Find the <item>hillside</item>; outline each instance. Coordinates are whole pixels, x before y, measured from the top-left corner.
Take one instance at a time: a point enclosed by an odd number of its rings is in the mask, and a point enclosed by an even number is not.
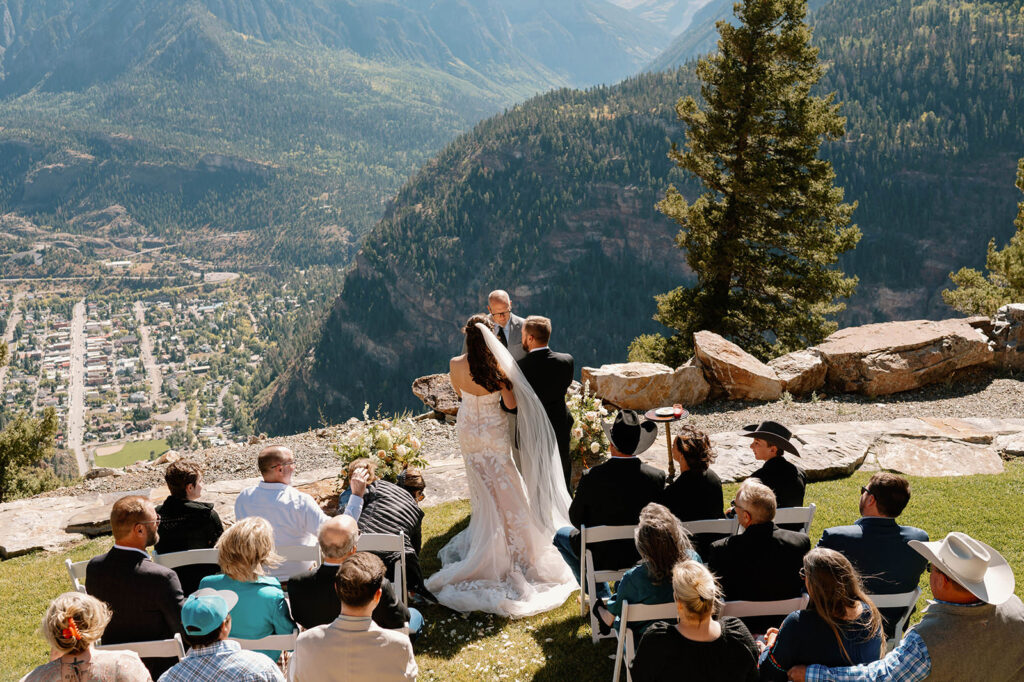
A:
[[[114,205],[125,207],[138,236],[173,238],[198,256],[219,233],[244,231],[236,259],[299,264],[347,262],[356,240],[380,218],[385,203],[416,169],[446,143],[484,117],[551,87],[615,81],[638,70],[668,43],[668,33],[603,0],[570,0],[538,15],[539,3],[486,0],[411,1],[233,0],[138,1],[0,0],[0,140],[9,152],[0,166],[0,213],[14,213],[50,230],[76,232],[75,217]]]
[[[554,347],[574,353],[578,366],[624,359],[627,343],[640,332],[656,330],[652,296],[685,279],[682,254],[671,246],[675,227],[652,207],[670,180],[692,197],[696,188],[671,169],[664,153],[682,137],[672,107],[679,96],[697,91],[689,69],[638,76],[612,88],[551,92],[483,123],[444,150],[402,189],[386,216],[367,239],[317,341],[264,396],[257,415],[264,429],[288,433],[318,422],[358,414],[365,400],[392,409],[416,406],[408,386],[416,376],[442,370],[459,347],[459,324],[483,306],[485,292],[498,285],[510,289],[517,312],[548,314],[555,324]],[[989,236],[1005,241],[1011,231],[1017,193],[1013,187],[1014,165],[1024,146],[1024,123],[1018,90],[1024,76],[1021,1],[1000,5],[933,0],[890,6],[867,0],[847,0],[823,6],[816,16],[816,41],[829,68],[821,90],[837,90],[848,120],[847,137],[824,150],[837,166],[838,182],[860,206],[854,217],[865,238],[842,266],[862,279],[842,324],[948,314],[938,296],[949,272],[963,264],[981,264]]]

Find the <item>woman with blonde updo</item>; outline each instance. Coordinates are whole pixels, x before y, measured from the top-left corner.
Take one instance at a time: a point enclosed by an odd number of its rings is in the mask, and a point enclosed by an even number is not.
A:
[[[633,680],[640,682],[676,681],[682,678],[712,682],[755,682],[758,678],[757,662],[758,654],[754,639],[740,620],[732,617],[714,619],[721,603],[721,591],[714,577],[704,565],[692,560],[676,563],[672,573],[672,588],[678,616],[678,625],[660,622],[650,626],[642,638],[630,670]]]
[[[69,592],[60,595],[52,601],[42,621],[41,632],[51,646],[51,661],[37,668],[22,678],[22,682],[62,682],[69,679],[78,682],[151,682],[150,674],[136,653],[131,651],[116,651],[94,650],[93,643],[99,640],[111,617],[110,608],[94,597],[76,592]]]
[[[280,565],[282,558],[274,552],[273,528],[265,518],[256,516],[245,518],[235,523],[221,536],[216,545],[219,551],[218,560],[222,573],[203,578],[199,587],[233,591],[239,596],[238,602],[231,612],[232,620],[230,637],[242,639],[256,639],[275,634],[289,634],[296,629],[278,579],[264,574],[267,569]],[[260,650],[276,662],[280,656],[280,651]]]

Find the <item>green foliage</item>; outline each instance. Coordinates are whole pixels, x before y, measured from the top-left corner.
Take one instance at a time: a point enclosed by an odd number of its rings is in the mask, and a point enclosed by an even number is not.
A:
[[[422,444],[416,432],[412,421],[402,417],[386,418],[379,415],[374,419],[368,417],[368,406],[364,406],[363,422],[345,434],[332,448],[342,463],[342,470],[339,476],[343,484],[347,484],[348,474],[347,467],[352,461],[363,458],[368,458],[376,464],[375,476],[378,478],[395,483],[400,472],[410,466],[420,468],[427,466],[427,462],[422,456]]]
[[[1018,212],[1014,223],[1016,230],[1009,243],[1001,250],[997,250],[994,238],[988,244],[986,265],[988,272],[987,277],[977,270],[965,267],[949,276],[957,288],[942,291],[943,300],[958,311],[968,314],[982,314],[992,316],[1000,306],[1010,303],[1024,301],[1024,200],[1018,203]],[[1024,193],[1024,157],[1018,161],[1016,188]]]
[[[668,340],[665,337],[658,334],[644,334],[637,337],[630,343],[628,351],[628,362],[650,362],[654,363],[661,362],[666,357]]]
[[[819,158],[820,140],[841,138],[844,122],[832,95],[820,97],[809,94],[822,73],[805,19],[806,0],[748,0],[736,5],[739,26],[719,21],[719,52],[697,63],[705,110],[691,96],[680,99],[675,110],[687,127],[685,148],[670,153],[677,164],[699,178],[706,190],[694,201],[688,201],[672,186],[657,207],[681,226],[676,240],[698,281],[658,297],[657,320],[677,332],[665,349],[667,362],[676,366],[688,358],[694,331],[713,330],[761,358],[815,344],[837,328],[830,317],[845,307],[835,299],[852,295],[857,280],[833,267],[841,253],[852,249],[861,236],[856,226],[847,226],[855,205],[842,203],[843,191],[833,186],[835,176],[830,163]]]
[[[24,471],[51,454],[58,429],[58,421],[56,412],[52,407],[46,409],[41,418],[33,418],[24,413],[18,414],[0,430],[0,504],[17,493],[19,489],[33,489],[33,474]]]

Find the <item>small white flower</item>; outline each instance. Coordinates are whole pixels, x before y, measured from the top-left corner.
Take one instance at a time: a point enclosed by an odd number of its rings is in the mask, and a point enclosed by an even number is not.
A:
[[[602,416],[606,416],[609,414],[608,413],[607,409],[602,406],[601,406],[599,410],[600,415]]]
[[[404,458],[408,452],[408,448],[404,445],[398,445],[395,449],[396,455],[400,458]]]
[[[580,427],[575,427],[572,432],[572,436],[577,439],[581,439],[583,436],[583,429]]]
[[[591,444],[590,448],[591,452],[595,454],[599,453],[601,449],[601,443],[596,441]]]
[[[417,450],[421,449],[422,445],[421,441],[414,435],[410,435],[409,440],[409,444],[412,449]]]

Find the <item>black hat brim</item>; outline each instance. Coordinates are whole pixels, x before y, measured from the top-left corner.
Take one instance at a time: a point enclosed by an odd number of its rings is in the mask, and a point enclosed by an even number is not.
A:
[[[801,454],[790,440],[784,438],[775,433],[771,432],[754,430],[756,431],[745,431],[739,435],[755,439],[760,438],[771,444],[776,446],[780,451],[784,451],[799,457]]]

